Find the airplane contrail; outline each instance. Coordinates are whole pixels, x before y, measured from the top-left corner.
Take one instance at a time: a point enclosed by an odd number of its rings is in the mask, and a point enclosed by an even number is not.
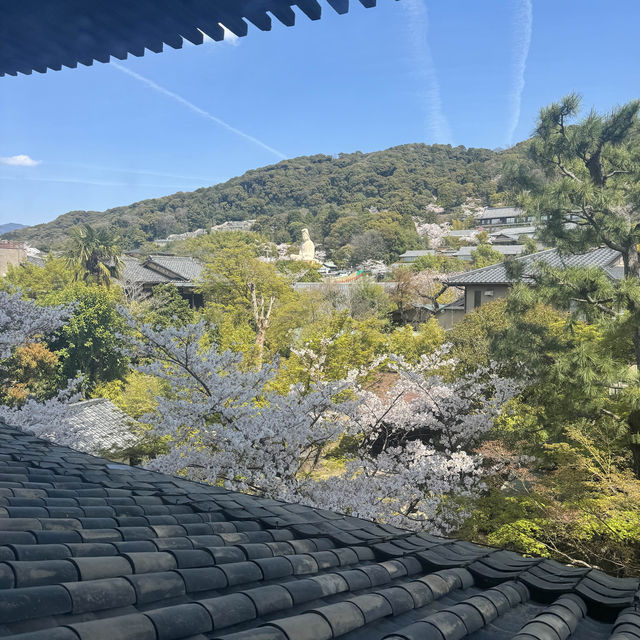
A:
[[[515,35],[516,43],[513,58],[513,85],[508,97],[509,107],[507,138],[508,147],[512,145],[515,132],[520,120],[522,97],[525,86],[525,73],[532,35],[533,25],[533,5],[532,0],[521,0],[516,16]]]
[[[244,139],[257,145],[282,159],[286,159],[288,156],[251,135],[234,127],[223,120],[213,115],[177,94],[165,88],[153,81],[115,62],[111,62],[109,66],[114,68],[132,77],[141,83],[181,104],[193,112],[213,122]]]
[[[199,176],[192,176],[146,170],[138,169],[133,169],[126,167],[110,167],[79,162],[55,162],[55,166],[64,166],[77,167],[92,170],[125,174],[164,177],[180,180],[186,180],[190,182],[207,183],[211,184],[226,180],[226,179],[219,176],[211,176],[207,177]]]
[[[428,12],[423,0],[408,0],[402,3],[409,16],[408,33],[408,39],[416,67],[418,76],[425,83],[421,94],[425,101],[426,121],[426,128],[430,142],[448,143],[452,142],[452,131],[443,108],[439,81],[428,38]]]

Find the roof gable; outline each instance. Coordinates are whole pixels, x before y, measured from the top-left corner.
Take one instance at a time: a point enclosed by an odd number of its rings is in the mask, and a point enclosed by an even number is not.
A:
[[[203,271],[203,266],[192,257],[151,255],[142,262],[130,256],[123,257],[124,268],[120,279],[124,282],[130,282],[144,284],[172,283],[176,284],[193,285],[200,277]]]

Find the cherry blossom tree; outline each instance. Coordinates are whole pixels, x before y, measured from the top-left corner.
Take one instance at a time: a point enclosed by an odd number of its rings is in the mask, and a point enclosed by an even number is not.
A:
[[[56,332],[72,312],[72,305],[40,306],[31,300],[23,298],[19,291],[14,293],[0,292],[0,361],[9,357],[16,348],[29,342],[35,342]],[[78,390],[82,379],[70,380],[67,386],[54,397],[43,402],[28,398],[24,405],[18,408],[0,405],[0,420],[40,436],[54,440],[59,443],[72,445],[78,438],[70,431],[66,416],[66,405],[79,399]]]
[[[146,325],[138,326],[133,318],[127,317],[138,332],[130,351],[140,371],[168,381],[169,392],[158,398],[157,411],[141,418],[159,435],[169,436],[169,451],[148,463],[150,468],[277,499],[306,504],[415,529],[446,532],[466,517],[457,499],[475,496],[483,487],[482,458],[473,451],[506,400],[516,392],[513,382],[499,377],[491,366],[454,380],[449,380],[453,362],[444,350],[422,358],[416,366],[392,355],[379,360],[365,371],[352,371],[344,380],[327,382],[321,374],[322,361],[310,360],[308,380],[282,391],[276,383],[278,363],[265,364],[258,368],[247,368],[241,354],[220,350],[211,341],[205,322],[161,329]],[[69,428],[67,404],[76,400],[78,381],[70,381],[68,387],[46,403],[29,399],[21,408],[0,407],[0,420],[62,444],[79,447],[82,434]],[[62,322],[63,312],[40,318],[38,308],[4,297],[3,343],[8,354],[16,342],[52,330]],[[345,444],[346,455],[343,470],[327,478],[322,468],[328,453]],[[11,322],[11,318],[18,319],[21,332]],[[21,307],[26,318],[19,320]],[[378,374],[378,384],[370,382]]]
[[[52,334],[61,327],[64,321],[70,314],[72,310],[69,306],[40,306],[33,301],[22,297],[19,291],[12,293],[0,291],[0,359],[8,358],[16,347]]]
[[[139,370],[168,380],[173,391],[159,401],[157,413],[142,418],[161,435],[170,436],[170,451],[150,462],[149,467],[167,473],[181,472],[191,478],[288,501],[298,502],[417,529],[447,530],[465,516],[450,498],[473,495],[482,488],[482,461],[471,448],[490,427],[502,404],[516,391],[512,382],[498,377],[491,368],[479,370],[472,375],[449,383],[437,373],[451,365],[442,352],[411,366],[399,358],[391,358],[385,366],[394,382],[386,392],[366,390],[359,381],[365,372],[352,372],[344,381],[326,382],[312,375],[311,385],[294,385],[283,394],[271,389],[277,372],[277,363],[246,371],[238,354],[218,351],[207,339],[206,326],[202,323],[157,331],[149,326],[137,327],[141,337],[133,350],[143,362]],[[346,436],[354,444],[343,472],[326,479],[319,476],[325,454]]]
[[[17,427],[32,434],[55,442],[62,445],[78,448],[83,438],[82,428],[77,425],[74,429],[69,422],[69,409],[68,405],[81,400],[80,386],[83,378],[79,377],[68,381],[67,386],[61,390],[53,397],[42,402],[30,397],[21,407],[11,407],[0,404],[0,421],[11,426]]]

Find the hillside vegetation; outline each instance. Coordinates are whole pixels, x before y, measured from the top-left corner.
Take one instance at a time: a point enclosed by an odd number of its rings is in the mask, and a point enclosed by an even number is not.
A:
[[[65,242],[72,227],[85,221],[97,227],[107,226],[119,234],[123,248],[135,248],[154,238],[206,227],[229,220],[257,219],[256,228],[274,242],[298,242],[301,227],[308,226],[314,238],[327,240],[329,253],[347,244],[355,234],[371,229],[379,231],[396,252],[420,243],[410,220],[412,215],[435,219],[436,215],[428,206],[435,204],[454,216],[457,208],[471,198],[482,204],[489,204],[498,187],[497,178],[506,152],[442,145],[409,144],[371,153],[302,156],[251,171],[218,185],[144,201],[99,212],[91,211],[73,211],[60,216],[51,222],[8,233],[3,237],[25,241],[44,250],[60,248]],[[390,240],[388,225],[398,228],[400,237]],[[378,214],[384,210],[391,215]]]
[[[0,235],[4,234],[5,233],[25,227],[26,226],[18,223],[13,223],[9,222],[11,223],[6,223],[0,224]]]

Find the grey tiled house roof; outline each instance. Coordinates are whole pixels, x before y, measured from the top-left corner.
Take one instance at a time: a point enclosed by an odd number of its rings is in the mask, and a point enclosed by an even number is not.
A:
[[[536,263],[543,262],[553,267],[563,268],[574,267],[602,267],[614,278],[621,277],[621,273],[615,266],[620,257],[619,252],[608,248],[598,248],[583,254],[567,255],[561,255],[557,249],[551,249],[519,257],[514,260],[524,265],[523,279],[532,273]],[[450,276],[447,280],[448,284],[459,286],[469,284],[509,284],[514,281],[508,277],[504,263],[500,263],[490,266]]]
[[[184,286],[192,286],[201,276],[203,269],[202,265],[192,257],[153,255],[142,261],[128,255],[123,257],[124,266],[120,278],[121,282],[127,282],[151,285],[163,283],[171,283]]]
[[[640,635],[640,614],[631,606],[638,587],[638,579],[615,579],[595,570],[565,566],[555,562],[424,534],[417,534],[339,514],[237,493],[122,465],[68,449],[0,424],[0,637],[15,640],[327,640],[338,638],[353,640],[482,640],[637,639]]]
[[[68,409],[68,421],[71,427],[75,448],[90,453],[105,452],[111,450],[121,450],[134,444],[136,439],[132,433],[131,428],[132,420],[109,400],[103,397],[69,404]]]

